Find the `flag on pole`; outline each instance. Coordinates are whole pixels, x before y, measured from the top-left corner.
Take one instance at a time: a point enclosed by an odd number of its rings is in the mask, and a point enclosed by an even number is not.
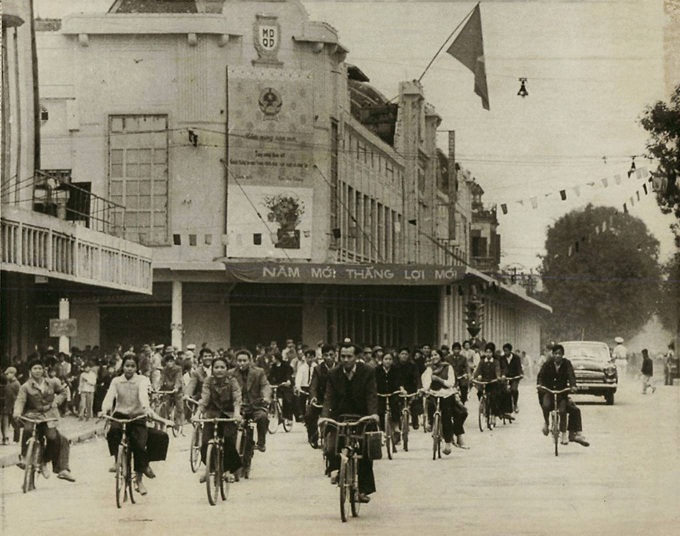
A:
[[[478,3],[467,22],[453,42],[451,46],[447,49],[447,53],[457,59],[471,71],[475,77],[475,84],[474,89],[475,93],[481,97],[483,108],[490,111],[488,90],[486,77],[480,5]]]

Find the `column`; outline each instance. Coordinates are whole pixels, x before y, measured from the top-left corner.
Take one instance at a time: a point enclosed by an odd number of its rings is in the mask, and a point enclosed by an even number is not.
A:
[[[172,280],[172,287],[171,326],[171,345],[178,349],[182,349],[183,330],[182,311],[182,282],[180,281]]]
[[[62,298],[59,302],[59,320],[66,320],[70,318],[70,301],[66,298]],[[63,335],[59,337],[59,352],[70,353],[70,338]]]

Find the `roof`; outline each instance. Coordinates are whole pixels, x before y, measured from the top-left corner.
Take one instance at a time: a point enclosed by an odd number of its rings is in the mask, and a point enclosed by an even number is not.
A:
[[[116,0],[109,10],[109,13],[118,13],[122,14],[127,13],[133,14],[140,13],[198,13],[199,11],[196,5],[196,0]]]

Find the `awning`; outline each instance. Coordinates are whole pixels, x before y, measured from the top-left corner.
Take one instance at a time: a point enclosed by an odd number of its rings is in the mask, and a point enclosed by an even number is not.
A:
[[[451,266],[447,267],[426,265],[380,264],[320,264],[285,262],[231,262],[225,259],[219,259],[225,265],[227,280],[233,282],[262,283],[289,283],[355,285],[406,285],[437,286],[451,284],[459,281],[466,275],[465,266]]]

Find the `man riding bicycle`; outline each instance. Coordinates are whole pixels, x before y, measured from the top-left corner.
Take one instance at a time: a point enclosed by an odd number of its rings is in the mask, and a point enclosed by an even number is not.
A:
[[[251,353],[246,349],[237,350],[235,357],[237,367],[229,371],[237,381],[241,391],[242,403],[241,410],[242,416],[255,422],[257,429],[257,440],[256,447],[260,452],[265,452],[267,431],[269,421],[266,409],[271,398],[271,388],[262,369],[253,365]]]
[[[520,380],[518,377],[523,375],[523,369],[520,357],[512,351],[513,347],[509,342],[502,346],[503,353],[500,358],[501,373],[502,377],[511,378],[516,379],[510,380],[503,396],[502,409],[508,414],[513,412],[518,413],[519,384]]]
[[[180,427],[183,423],[183,407],[182,403],[183,399],[182,393],[183,389],[183,385],[182,378],[183,372],[181,367],[175,363],[175,357],[174,353],[170,352],[164,356],[164,366],[161,372],[160,387],[159,391],[173,391],[172,398],[175,410],[174,415],[175,424]]]
[[[331,369],[328,375],[328,380],[322,413],[322,417],[340,421],[344,415],[351,415],[360,417],[371,416],[377,423],[378,419],[378,401],[375,376],[373,370],[366,364],[357,362],[357,347],[350,342],[343,342],[340,347],[340,354],[341,366]],[[359,502],[366,503],[370,501],[369,495],[376,491],[372,460],[363,457],[358,462],[358,474]],[[333,446],[327,449],[328,467],[331,477],[331,484],[337,484],[340,458],[336,453],[334,447],[336,443],[336,430],[329,427],[327,431],[326,445]]]
[[[321,408],[316,407],[324,403],[329,371],[335,366],[335,348],[330,345],[322,345],[322,354],[323,362],[314,367],[312,374],[312,378],[309,389],[310,403],[306,410],[305,417],[305,424],[307,431],[308,440],[312,448],[318,448],[318,420],[321,413]]]

